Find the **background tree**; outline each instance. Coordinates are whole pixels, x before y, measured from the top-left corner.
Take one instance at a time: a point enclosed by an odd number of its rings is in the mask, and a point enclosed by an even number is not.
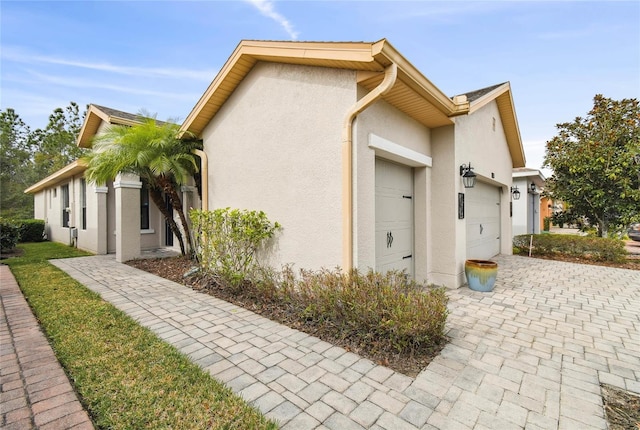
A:
[[[23,194],[26,188],[79,158],[86,150],[77,147],[76,140],[83,123],[86,112],[81,113],[78,105],[74,101],[64,108],[56,108],[49,117],[48,125],[43,129],[31,130],[13,109],[9,108],[0,113],[0,215],[15,218],[29,218],[33,216],[33,196]]]
[[[557,124],[558,135],[547,142],[544,166],[553,169],[553,175],[547,181],[547,191],[554,199],[566,202],[569,206],[573,217],[584,217],[590,225],[596,227],[599,236],[607,236],[609,229],[619,229],[640,216],[640,122],[640,105],[636,99],[625,99],[617,101],[596,94],[593,107],[584,118],[578,117],[572,122]]]
[[[103,134],[94,140],[93,150],[84,157],[88,167],[85,174],[88,180],[95,183],[104,183],[115,178],[120,173],[131,173],[139,176],[149,189],[149,195],[166,220],[171,230],[178,240],[183,255],[191,254],[193,249],[190,231],[180,193],[180,186],[185,184],[198,170],[198,165],[191,151],[202,144],[198,141],[184,141],[178,138],[179,126],[172,122],[159,122],[153,117],[140,117],[140,124],[132,126],[113,125]],[[169,200],[181,222],[182,230],[180,229],[164,203],[163,193]]]
[[[33,197],[22,193],[34,180],[38,176],[33,173],[32,151],[30,141],[30,129],[13,109],[9,108],[0,113],[0,215],[4,217],[28,218],[33,216]]]
[[[39,179],[42,179],[81,157],[87,151],[77,146],[77,139],[87,111],[81,113],[78,104],[71,102],[66,108],[56,108],[49,117],[48,125],[43,129],[38,129],[30,135],[31,145],[34,149],[34,162]]]

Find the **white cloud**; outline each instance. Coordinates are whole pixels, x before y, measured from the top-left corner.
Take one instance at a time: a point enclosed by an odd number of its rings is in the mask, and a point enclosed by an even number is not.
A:
[[[50,56],[46,56],[26,53],[18,49],[10,47],[3,47],[2,54],[2,59],[20,63],[29,64],[50,64],[66,66],[125,75],[130,76],[172,78],[179,78],[190,79],[208,82],[212,80],[215,75],[214,70],[199,70],[168,68],[152,68],[121,66],[112,64],[105,62],[93,62]]]
[[[120,92],[128,94],[134,94],[189,101],[197,100],[199,94],[176,93],[168,92],[164,90],[160,91],[145,89],[138,87],[109,84],[103,81],[98,81],[90,80],[74,77],[63,77],[40,73],[33,71],[28,71],[30,75],[34,77],[38,82],[74,88],[88,88],[103,89]]]
[[[270,0],[245,0],[259,10],[261,14],[273,20],[283,27],[284,29],[289,35],[291,39],[296,40],[300,32],[295,31],[292,24],[284,16],[279,13],[275,11],[274,2]]]

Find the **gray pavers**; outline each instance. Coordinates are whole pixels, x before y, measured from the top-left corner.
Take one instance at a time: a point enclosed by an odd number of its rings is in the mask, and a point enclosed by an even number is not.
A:
[[[112,256],[93,256],[52,262],[172,344],[286,429],[489,429],[504,428],[559,429],[563,428],[606,429],[599,384],[605,383],[636,392],[640,391],[640,272],[508,256],[497,257],[499,272],[496,287],[492,293],[481,293],[462,288],[450,291],[448,330],[451,341],[428,367],[413,379],[316,338],[281,325],[223,301],[115,262]]]

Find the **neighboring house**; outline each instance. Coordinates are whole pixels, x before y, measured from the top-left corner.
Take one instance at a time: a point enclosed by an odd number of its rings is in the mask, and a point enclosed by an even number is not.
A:
[[[212,208],[230,207],[261,210],[283,226],[268,257],[272,265],[294,263],[296,268],[314,269],[335,267],[384,270],[403,269],[413,278],[454,288],[464,284],[464,260],[470,258],[485,259],[512,252],[512,225],[510,214],[512,170],[526,165],[509,82],[449,98],[408,61],[385,39],[372,43],[294,42],[241,41],[184,122],[182,128],[203,140],[210,174],[202,176],[208,188],[202,199]],[[478,181],[473,188],[464,188],[462,174],[469,162]]]
[[[166,225],[163,216],[150,200],[148,191],[142,184],[137,177],[123,176],[102,185],[88,183],[84,177],[86,166],[79,160],[72,163],[28,188],[25,192],[34,195],[34,218],[45,220],[46,234],[50,240],[67,243],[98,254],[116,253],[119,261],[125,261],[139,256],[141,250],[150,249],[166,246],[174,246],[173,235]],[[80,147],[90,147],[93,138],[111,125],[134,125],[139,122],[136,115],[96,105],[90,105],[77,141]],[[200,202],[193,190],[187,188],[185,196],[195,201],[185,203],[199,206]]]
[[[518,199],[513,198],[512,202],[513,206],[512,216],[513,228],[513,235],[532,234],[539,234],[544,225],[544,218],[552,208],[549,199],[541,196],[541,192],[545,184],[545,178],[539,170],[530,168],[515,168],[513,171],[513,180],[512,197],[516,189],[519,195]]]

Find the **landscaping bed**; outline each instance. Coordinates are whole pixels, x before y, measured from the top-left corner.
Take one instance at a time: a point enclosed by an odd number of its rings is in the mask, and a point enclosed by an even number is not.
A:
[[[143,259],[128,262],[129,265],[188,286],[197,291],[208,294],[237,305],[261,315],[265,317],[319,338],[406,375],[414,377],[430,363],[439,353],[446,343],[446,338],[442,339],[430,348],[420,348],[404,353],[394,353],[386,350],[374,340],[370,342],[362,342],[362,338],[366,337],[366,333],[358,333],[344,336],[344,332],[338,330],[329,322],[319,323],[316,319],[308,318],[301,318],[292,305],[284,301],[277,301],[264,299],[252,289],[234,289],[226,288],[207,277],[197,276],[183,277],[192,268],[194,263],[183,257]]]

